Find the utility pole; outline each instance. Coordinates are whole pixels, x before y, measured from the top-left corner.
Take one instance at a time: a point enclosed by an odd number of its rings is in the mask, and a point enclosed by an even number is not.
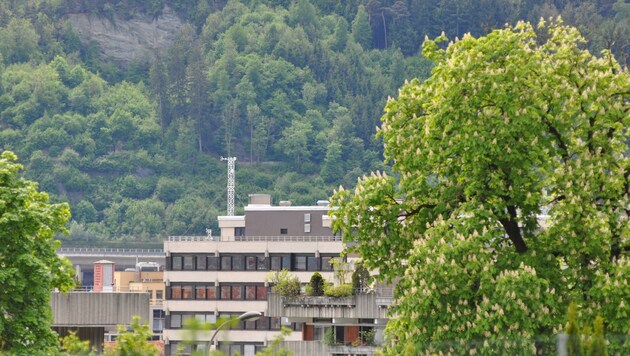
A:
[[[234,216],[235,202],[234,203],[235,197],[234,199],[235,193],[235,165],[236,157],[221,157],[221,161],[227,161],[228,166],[227,175],[227,216]]]

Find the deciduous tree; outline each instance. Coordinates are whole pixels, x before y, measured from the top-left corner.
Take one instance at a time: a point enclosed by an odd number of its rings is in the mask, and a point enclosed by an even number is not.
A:
[[[56,288],[65,292],[74,286],[74,272],[71,264],[67,259],[59,257],[56,253],[59,243],[52,238],[56,232],[65,230],[64,226],[70,216],[68,204],[51,204],[46,193],[38,191],[36,183],[18,177],[22,166],[16,163],[17,157],[11,152],[7,151],[1,154],[0,163],[0,286],[0,353],[17,354],[52,354],[58,347],[57,335],[51,330],[52,316],[49,302],[51,289]]]
[[[601,309],[609,333],[627,335],[630,293],[626,283],[630,246],[629,208],[630,160],[627,155],[630,123],[630,75],[621,69],[609,51],[597,58],[582,48],[585,42],[576,29],[557,23],[541,23],[537,29],[526,22],[476,38],[468,35],[444,49],[442,36],[423,43],[424,56],[436,62],[431,77],[421,84],[417,79],[403,86],[397,99],[388,101],[379,136],[384,140],[386,160],[392,164],[393,177],[379,173],[361,179],[354,192],[341,189],[332,197],[334,228],[343,232],[346,241],[357,241],[352,250],[359,252],[369,269],[379,268],[381,279],[403,278],[396,288],[395,317],[387,326],[391,341],[386,346],[392,354],[448,351],[458,353],[472,349],[486,353],[535,354],[546,347],[539,339],[561,330],[569,300],[585,306],[584,317],[592,318],[600,307],[615,306]],[[609,289],[613,282],[619,286],[618,290]]]

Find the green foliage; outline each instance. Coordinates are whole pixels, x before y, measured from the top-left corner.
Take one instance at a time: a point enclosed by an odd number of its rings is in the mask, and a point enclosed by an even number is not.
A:
[[[301,284],[298,277],[292,274],[288,270],[284,269],[283,270],[274,272],[270,272],[267,276],[267,280],[273,285],[272,289],[274,293],[276,293],[283,297],[295,297],[300,295],[301,291]]]
[[[354,292],[361,291],[365,291],[369,286],[370,278],[370,274],[361,261],[355,262],[355,268],[352,274],[352,284]]]
[[[74,271],[70,262],[55,253],[60,244],[53,239],[55,232],[65,232],[64,226],[70,217],[70,211],[67,204],[51,204],[46,193],[38,191],[36,183],[19,177],[22,166],[16,163],[17,158],[11,151],[4,151],[0,159],[0,267],[0,311],[0,353],[17,354],[27,354],[33,352],[45,354],[54,352],[58,347],[57,335],[51,330],[52,314],[50,307],[50,293],[55,287],[64,292],[74,287]]]
[[[148,341],[152,334],[147,323],[141,323],[140,317],[134,316],[130,324],[131,330],[128,329],[127,326],[121,325],[118,326],[118,336],[114,345],[110,348],[107,347],[104,354],[110,356],[156,356],[160,354],[159,348]]]
[[[567,355],[575,356],[582,355],[595,355],[599,356],[608,355],[606,341],[604,334],[604,321],[602,317],[597,315],[593,323],[593,329],[588,325],[579,326],[576,303],[570,303],[567,314],[567,320],[566,333],[568,337],[567,348]]]
[[[353,289],[352,284],[342,284],[338,285],[328,284],[324,288],[324,295],[330,297],[339,298],[344,297],[348,297],[353,295]]]
[[[558,23],[541,23],[536,30],[525,22],[480,37],[464,35],[462,39],[444,46],[445,36],[423,42],[423,55],[436,62],[431,77],[422,83],[415,79],[401,88],[397,99],[388,101],[379,137],[384,141],[384,159],[392,165],[392,175],[378,172],[362,177],[354,190],[340,189],[331,199],[334,229],[343,233],[345,241],[357,243],[349,250],[360,254],[368,269],[379,269],[379,278],[390,281],[399,277],[392,311],[397,317],[388,323],[386,352],[393,354],[410,353],[470,352],[536,354],[550,351],[538,339],[552,336],[562,328],[566,304],[571,300],[591,306],[583,311],[589,319],[600,313],[616,334],[627,335],[629,325],[620,321],[627,309],[628,289],[607,287],[626,279],[629,222],[627,215],[630,161],[628,157],[628,92],[630,77],[607,51],[599,59],[583,49],[584,40],[575,29]]]
[[[74,356],[87,356],[95,354],[90,348],[90,341],[82,341],[76,336],[76,332],[71,331],[68,335],[60,339],[61,344],[61,348],[67,355]]]
[[[308,287],[307,291],[307,295],[316,296],[321,296],[324,294],[324,290],[325,282],[322,276],[319,272],[315,272],[312,276],[307,287]]]
[[[328,327],[326,331],[324,333],[322,341],[325,345],[331,346],[336,344],[336,341],[334,327]]]

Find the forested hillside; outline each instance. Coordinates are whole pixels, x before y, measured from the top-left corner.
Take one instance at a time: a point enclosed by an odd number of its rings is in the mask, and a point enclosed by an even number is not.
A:
[[[359,175],[381,167],[380,146],[373,137],[388,96],[394,96],[406,78],[426,78],[431,68],[418,51],[424,36],[435,37],[443,31],[453,39],[469,31],[476,36],[520,19],[533,20],[562,14],[564,21],[581,29],[590,42],[586,44],[594,53],[610,47],[622,64],[628,64],[630,47],[630,4],[624,1],[516,0],[281,1],[143,0],[129,1],[77,0],[1,0],[0,5],[0,149],[15,151],[26,168],[25,176],[36,181],[58,201],[69,201],[72,209],[71,235],[64,239],[76,242],[148,241],[172,234],[204,234],[206,228],[215,228],[216,216],[225,212],[226,163],[220,161],[220,156],[237,156],[237,208],[245,204],[247,193],[271,192],[276,200],[290,200],[295,204],[311,204],[330,195],[334,186],[352,186]],[[169,11],[174,12],[181,22],[170,46],[157,48],[148,55],[128,61],[117,60],[98,39],[92,39],[70,21],[82,16],[94,23],[96,18],[113,28],[126,26],[139,17],[155,24]]]

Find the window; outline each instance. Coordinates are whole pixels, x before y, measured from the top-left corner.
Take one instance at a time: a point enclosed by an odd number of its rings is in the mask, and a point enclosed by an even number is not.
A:
[[[223,300],[227,300],[231,299],[231,286],[221,286],[221,299]]]
[[[271,317],[270,320],[270,330],[280,330],[281,326],[281,318],[279,317]]]
[[[193,270],[194,268],[194,256],[184,256],[184,270]]]
[[[258,319],[257,324],[257,329],[260,330],[269,330],[269,317],[262,317]]]
[[[263,286],[256,286],[257,292],[257,299],[260,300],[267,300],[267,287]]]
[[[196,290],[195,299],[202,300],[206,299],[206,287],[204,286],[196,286]]]
[[[257,269],[260,270],[267,270],[267,258],[260,256],[257,259]]]
[[[318,263],[319,258],[315,257],[309,257],[311,256],[307,257],[307,267],[308,271],[317,271],[319,268]]]
[[[235,235],[236,237],[240,237],[245,236],[245,227],[235,227],[235,231],[234,229]]]
[[[243,299],[243,289],[241,285],[236,285],[238,286],[232,286],[232,299],[234,300],[238,300]]]
[[[156,299],[158,300],[162,300],[163,298],[163,291],[161,290],[157,290],[156,293]]]
[[[306,233],[310,233],[311,231],[311,227],[310,223],[306,223],[308,224],[304,224],[304,232]]]
[[[310,223],[311,221],[311,214],[309,213],[305,213],[304,216],[304,223]]]
[[[286,228],[281,228],[280,230],[280,234],[283,235],[287,235],[288,233],[288,229]]]
[[[240,255],[237,255],[232,257],[232,270],[239,271],[240,271],[244,270],[244,256]]]
[[[221,256],[221,270],[231,270],[232,268],[232,257],[230,256]]]
[[[295,270],[302,271],[306,270],[307,264],[307,257],[305,256],[295,256]]]
[[[214,300],[217,299],[217,290],[216,286],[206,286],[206,298],[210,300]]]
[[[207,259],[207,270],[218,270],[219,268],[219,257],[212,256],[208,256]]]
[[[255,256],[247,256],[246,259],[246,269],[249,270],[253,270],[257,269],[257,257]]]
[[[193,299],[193,287],[191,286],[183,286],[182,289],[182,299]]]
[[[199,270],[206,270],[206,256],[197,256],[196,261],[196,269]]]
[[[181,328],[182,324],[182,319],[180,314],[171,314],[170,317],[170,327],[173,328]]]
[[[256,298],[256,286],[247,286],[245,287],[246,293],[245,291],[246,299],[249,300],[255,300]]]
[[[270,269],[274,271],[278,271],[282,269],[282,257],[280,256],[274,256],[272,257],[271,258],[271,264]]]
[[[333,269],[333,267],[331,263],[330,262],[332,258],[333,257],[327,256],[322,256],[321,259],[321,270],[324,271],[332,271]]]
[[[181,287],[179,286],[172,286],[171,289],[171,299],[181,299]]]
[[[182,270],[182,256],[172,256],[172,270]]]

